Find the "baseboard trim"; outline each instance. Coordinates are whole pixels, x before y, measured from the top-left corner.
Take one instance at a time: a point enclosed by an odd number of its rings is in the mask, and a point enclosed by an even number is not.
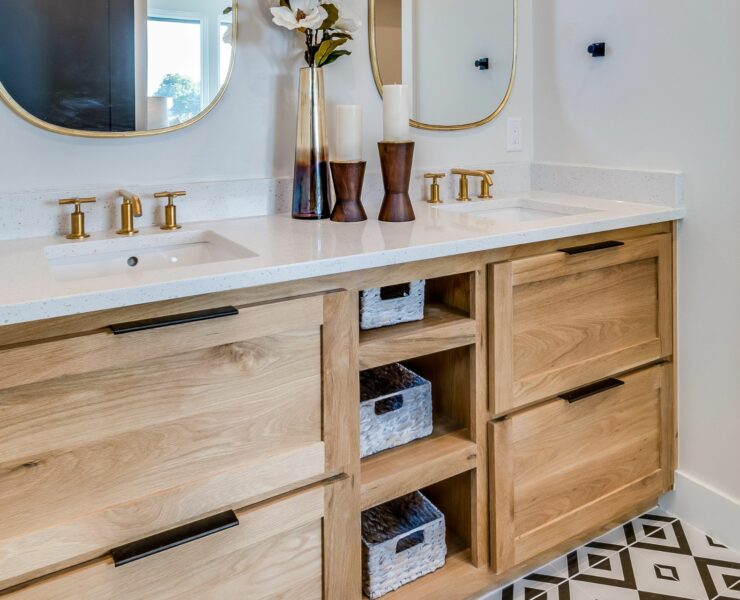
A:
[[[661,498],[660,505],[664,510],[697,527],[722,543],[740,552],[740,500],[732,498],[704,483],[680,471],[676,473],[674,490]]]

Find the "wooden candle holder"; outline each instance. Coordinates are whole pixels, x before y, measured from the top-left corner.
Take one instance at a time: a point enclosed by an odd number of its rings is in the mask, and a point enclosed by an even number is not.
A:
[[[407,222],[416,220],[409,194],[409,188],[411,176],[415,142],[381,142],[378,144],[379,150],[382,174],[384,183],[385,193],[379,216],[379,221],[392,222]]]
[[[361,201],[362,192],[367,162],[363,161],[353,162],[334,162],[330,163],[336,198],[336,203],[331,214],[331,220],[335,222],[359,222],[367,220],[367,216]]]

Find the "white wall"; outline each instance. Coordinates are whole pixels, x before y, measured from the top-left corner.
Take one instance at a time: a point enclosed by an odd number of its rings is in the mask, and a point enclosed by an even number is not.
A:
[[[684,0],[552,0],[536,3],[534,18],[534,62],[535,160],[607,166],[679,170],[685,172],[688,217],[680,229],[679,252],[680,470],[687,476],[717,490],[740,505],[740,257],[740,41],[736,30],[740,19],[740,1],[716,0],[712,3]],[[609,50],[606,59],[593,59],[585,52],[588,43],[606,40]],[[709,529],[710,509],[703,510]]]
[[[155,184],[173,182],[228,180],[292,176],[295,128],[296,83],[301,51],[297,37],[270,24],[269,0],[241,1],[238,53],[233,80],[223,100],[208,117],[192,128],[158,137],[115,140],[95,140],[65,137],[40,130],[19,119],[5,105],[0,105],[0,195],[13,191],[55,188],[68,188],[73,195],[77,186]],[[416,132],[417,150],[416,168],[466,166],[503,161],[528,161],[531,157],[529,140],[522,154],[505,153],[505,116],[523,116],[527,124],[531,123],[531,0],[521,0],[523,17],[521,29],[522,47],[519,78],[513,97],[502,119],[484,128],[469,132],[450,133]],[[373,171],[378,169],[376,141],[382,137],[381,102],[374,85],[369,65],[367,43],[367,6],[365,0],[345,0],[346,7],[363,21],[363,28],[352,46],[353,55],[327,68],[327,96],[330,107],[337,103],[361,103],[366,107],[366,156]]]

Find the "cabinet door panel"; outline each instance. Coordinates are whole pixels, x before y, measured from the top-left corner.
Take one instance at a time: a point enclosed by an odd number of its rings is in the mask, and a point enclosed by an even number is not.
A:
[[[491,368],[492,411],[501,414],[618,373],[627,371],[672,355],[671,237],[667,234],[629,240],[614,246],[573,254],[564,251],[493,265]]]
[[[490,424],[492,477],[496,568],[501,572],[536,556],[560,544],[592,531],[666,491],[671,486],[673,417],[670,379],[670,365],[652,367],[620,378],[624,384],[574,402],[558,399]]]

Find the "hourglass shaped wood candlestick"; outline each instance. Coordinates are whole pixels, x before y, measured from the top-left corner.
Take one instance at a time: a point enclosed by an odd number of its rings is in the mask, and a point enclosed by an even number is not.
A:
[[[366,165],[366,161],[354,161],[350,162],[334,162],[330,163],[336,198],[336,203],[331,215],[331,220],[335,222],[359,222],[367,220],[367,216],[361,201]]]
[[[409,194],[409,190],[415,146],[415,142],[379,142],[379,148],[381,167],[385,191],[385,195],[380,211],[379,220],[387,222],[407,222],[416,220]]]

